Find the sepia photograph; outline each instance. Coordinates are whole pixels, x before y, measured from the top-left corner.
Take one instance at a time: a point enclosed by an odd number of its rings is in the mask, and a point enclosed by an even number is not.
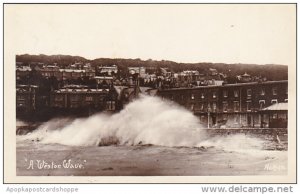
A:
[[[224,182],[252,182],[256,183],[295,182],[296,154],[296,4],[290,4],[12,4],[5,4],[4,9],[4,107],[5,111],[4,138],[4,158],[5,171],[8,182],[29,182],[31,177],[36,182],[63,182],[89,182],[154,182],[161,183],[174,182],[201,182],[205,179],[211,183]]]

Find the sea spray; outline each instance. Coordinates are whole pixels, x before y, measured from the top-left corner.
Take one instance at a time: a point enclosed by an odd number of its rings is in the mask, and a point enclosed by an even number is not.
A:
[[[27,135],[18,137],[19,140],[25,140],[38,141],[42,143],[53,144],[60,144],[74,146],[90,146],[119,144],[120,145],[127,145],[150,144],[163,146],[178,147],[182,146],[191,147],[214,147],[225,150],[234,151],[250,152],[262,149],[264,141],[260,139],[242,135],[215,136],[213,137],[209,136],[204,126],[200,123],[199,119],[188,110],[172,102],[157,97],[145,96],[141,97],[130,103],[121,112],[111,115],[101,113],[82,119],[72,119],[68,118],[60,119],[54,119],[44,124],[32,133]]]
[[[19,127],[28,125],[28,123],[24,121],[17,119],[16,120],[16,126]]]
[[[157,97],[145,96],[141,96],[140,98],[129,104],[120,112],[112,115],[101,114],[97,114],[85,119],[76,119],[70,123],[66,124],[58,119],[50,121],[37,129],[36,131],[23,137],[26,139],[37,140],[43,143],[56,143],[75,146],[86,146],[99,145],[103,140],[111,138],[117,140],[119,144],[135,145],[140,144],[152,144],[164,146],[187,146],[192,147],[196,145],[207,137],[206,133],[198,118],[189,111],[169,101],[164,101]],[[65,127],[58,126],[60,123],[64,123]]]
[[[264,148],[264,144],[265,146],[266,141],[262,139],[243,134],[232,134],[234,135],[218,136],[214,136],[200,142],[197,146],[197,147],[201,146],[208,147],[214,147],[228,151],[242,152],[244,153],[253,154],[257,154],[257,151],[265,149]]]

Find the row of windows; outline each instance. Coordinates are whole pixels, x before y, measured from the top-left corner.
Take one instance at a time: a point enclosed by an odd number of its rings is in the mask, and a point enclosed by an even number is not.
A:
[[[247,95],[248,97],[252,96],[252,89],[247,89]],[[277,92],[277,88],[273,88],[272,91],[272,93],[275,97],[278,93]],[[241,93],[237,90],[234,90],[234,97],[239,97],[239,93]],[[224,98],[228,97],[228,91],[226,90],[223,91],[223,96]],[[212,92],[212,97],[213,99],[217,98],[217,92]],[[195,94],[192,93],[190,96],[191,100],[195,100]],[[265,91],[263,88],[260,93],[261,96],[264,96],[265,95]],[[200,96],[201,99],[204,99],[205,98],[205,94],[203,93],[201,93]],[[181,95],[181,100],[184,100],[184,95]],[[171,94],[171,99],[174,100],[173,94],[172,96]]]
[[[277,87],[273,87],[275,88],[272,88],[272,94],[274,95],[278,95],[278,92]],[[234,97],[239,97],[239,95],[240,91],[238,90],[234,90]],[[252,89],[247,89],[247,96],[252,96]],[[228,90],[223,90],[223,97],[228,97]],[[263,87],[260,91],[260,95],[263,96],[265,95],[265,90]],[[218,92],[214,91],[212,93],[212,98],[216,98],[217,97],[217,93]],[[205,97],[204,93],[201,93],[200,98],[202,99],[206,98]],[[195,94],[191,94],[191,99],[194,100],[195,98]],[[181,98],[184,99],[184,96],[182,95],[181,94]],[[173,100],[173,95],[172,98]]]
[[[217,103],[215,102],[210,103],[212,104],[208,103],[207,105],[207,109],[205,110],[204,107],[204,103],[200,103],[198,108],[196,110],[195,108],[195,104],[191,104],[191,105],[190,109],[192,110],[208,111],[212,112],[216,112],[217,108]],[[234,112],[238,112],[242,110],[241,109],[240,102],[238,101],[234,101],[233,104],[233,110]],[[228,112],[228,109],[229,105],[227,101],[224,101],[222,104],[223,112]],[[251,111],[252,105],[252,101],[247,101],[246,104],[246,109],[247,111]],[[265,100],[260,100],[259,103],[259,108],[261,109],[265,108]],[[278,100],[276,99],[272,99],[271,101],[271,105],[272,104],[278,103]],[[287,99],[284,101],[287,102]]]
[[[80,96],[75,95],[70,97],[71,101],[79,101],[81,100]],[[62,101],[64,100],[64,96],[60,95],[56,95],[55,97],[55,101]],[[86,96],[85,99],[85,101],[93,101],[93,96]],[[103,99],[103,97],[100,97],[99,100],[102,101]]]
[[[107,101],[106,104],[108,110],[115,110],[116,106],[116,105],[115,101]],[[78,108],[82,106],[78,103],[76,102],[71,102],[70,107],[73,108]]]
[[[17,95],[17,100],[20,101],[24,100],[25,102],[25,96]]]

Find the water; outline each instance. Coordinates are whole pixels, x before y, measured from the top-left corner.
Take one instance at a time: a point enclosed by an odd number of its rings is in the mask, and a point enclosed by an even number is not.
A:
[[[199,119],[186,109],[170,101],[163,100],[157,97],[145,96],[141,96],[140,98],[130,103],[120,112],[112,115],[104,114],[97,114],[85,119],[54,119],[42,125],[35,131],[27,135],[18,137],[18,141],[31,140],[46,144],[57,144],[73,146],[92,146],[118,144],[119,145],[133,145],[148,144],[172,147],[179,147],[183,146],[188,147],[218,147],[222,149],[233,150],[261,150],[265,142],[261,139],[243,135],[219,136],[211,137],[207,132],[204,126],[200,123]]]
[[[17,136],[17,175],[87,175],[96,176],[105,175],[109,176],[115,175],[226,175],[285,174],[286,170],[282,171],[275,171],[265,170],[265,166],[278,166],[287,169],[287,151],[269,151],[265,149],[265,145],[274,143],[265,139],[242,134],[236,135],[211,135],[200,122],[198,118],[189,111],[169,101],[162,100],[158,97],[143,96],[129,104],[120,112],[112,115],[106,114],[97,114],[84,119],[57,118],[45,123],[29,134]],[[66,159],[72,159],[85,164],[85,170],[68,169],[50,170],[35,170],[27,171],[29,160],[44,160],[59,164]]]

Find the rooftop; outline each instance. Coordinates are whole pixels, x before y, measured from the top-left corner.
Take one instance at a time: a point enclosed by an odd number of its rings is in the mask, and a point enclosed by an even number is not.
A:
[[[38,86],[36,85],[16,85],[16,88],[26,88],[30,87],[34,88],[38,88]]]
[[[63,86],[63,88],[85,88],[89,87],[85,85],[80,85],[71,84]]]
[[[105,69],[117,69],[117,66],[102,66],[104,67],[100,67],[98,68]]]
[[[107,80],[111,80],[114,78],[110,76],[95,76],[94,79],[100,79]]]
[[[109,89],[58,89],[60,90],[55,90],[54,93],[74,93],[72,92],[81,93],[98,93],[109,92]]]
[[[165,91],[180,90],[191,90],[205,88],[212,88],[229,87],[235,87],[246,86],[261,85],[265,85],[279,83],[288,83],[288,80],[283,80],[279,81],[272,81],[260,82],[256,82],[240,83],[231,84],[219,85],[202,86],[199,86],[191,88],[175,88],[163,90],[161,91]]]
[[[27,66],[23,66],[21,67],[17,67],[16,70],[19,71],[31,71],[32,70],[31,67]]]
[[[276,103],[272,105],[263,109],[263,111],[283,111],[283,110],[287,111],[288,109],[288,103]]]
[[[59,69],[60,72],[79,72],[77,73],[83,72],[87,72],[85,70],[75,69]]]

